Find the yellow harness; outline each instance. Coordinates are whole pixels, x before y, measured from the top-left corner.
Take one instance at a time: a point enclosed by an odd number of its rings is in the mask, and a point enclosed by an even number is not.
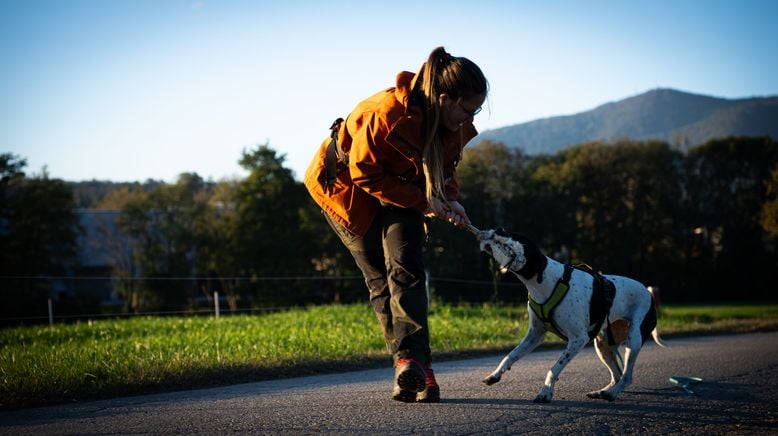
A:
[[[530,307],[539,319],[544,322],[548,330],[555,334],[567,342],[567,338],[554,323],[552,316],[554,310],[564,298],[569,290],[569,282],[574,268],[570,265],[565,265],[564,274],[557,282],[551,296],[542,305],[533,299],[529,294],[528,301]]]
[[[578,269],[589,274],[593,277],[593,292],[590,304],[590,319],[593,323],[594,327],[588,332],[590,341],[598,334],[604,322],[606,326],[606,332],[609,344],[613,345],[614,343],[609,320],[607,316],[615,297],[615,285],[586,265],[581,265],[577,267],[567,264],[562,277],[558,280],[550,297],[542,304],[538,303],[529,296],[528,301],[530,307],[535,314],[546,325],[547,329],[565,341],[569,340],[553,321],[553,312],[569,291],[570,287],[569,283],[573,269]]]

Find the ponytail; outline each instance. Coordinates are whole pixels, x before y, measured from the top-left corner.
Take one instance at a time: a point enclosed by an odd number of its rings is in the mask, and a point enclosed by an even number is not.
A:
[[[446,52],[444,47],[437,47],[430,54],[418,73],[421,84],[421,91],[423,95],[425,114],[425,141],[423,153],[423,167],[426,183],[426,196],[428,204],[432,205],[432,200],[436,197],[445,201],[445,182],[443,158],[443,148],[439,135],[440,113],[440,106],[439,95],[445,93],[452,98],[460,98],[467,99],[487,92],[488,84],[483,74],[478,66],[466,58],[453,56]]]

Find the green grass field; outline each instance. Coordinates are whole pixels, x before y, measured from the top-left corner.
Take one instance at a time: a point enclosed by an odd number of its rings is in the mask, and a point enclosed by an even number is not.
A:
[[[146,317],[0,329],[0,407],[9,408],[168,390],[210,386],[300,375],[390,365],[379,329],[371,309],[366,305],[313,307],[260,315],[242,315],[214,317]],[[500,351],[513,347],[526,332],[527,316],[526,307],[434,305],[430,319],[433,352],[438,359]],[[778,305],[689,305],[685,306],[662,306],[659,327],[661,335],[778,330]],[[548,334],[547,343],[562,343],[558,338]]]

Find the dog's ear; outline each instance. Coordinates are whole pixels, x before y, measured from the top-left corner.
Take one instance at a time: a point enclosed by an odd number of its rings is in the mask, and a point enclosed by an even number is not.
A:
[[[536,245],[530,238],[525,235],[517,233],[511,233],[511,238],[519,242],[523,245],[530,245],[528,246],[536,247]]]
[[[511,233],[511,238],[519,242],[523,245],[535,245],[531,239],[525,235],[524,234],[516,233]]]
[[[536,275],[538,283],[542,283],[543,279],[543,274],[547,265],[547,259],[536,244],[527,236],[519,234],[515,234],[512,238],[519,242],[524,248],[524,253],[526,260],[526,264],[519,273],[528,279]]]
[[[494,234],[498,236],[502,236],[504,238],[510,238],[514,240],[515,241],[522,242],[518,239],[524,236],[517,233],[511,232],[510,232],[501,227],[496,227],[498,228],[494,229]]]

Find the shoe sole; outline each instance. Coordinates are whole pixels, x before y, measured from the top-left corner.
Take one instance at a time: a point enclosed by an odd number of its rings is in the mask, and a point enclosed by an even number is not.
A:
[[[408,370],[404,371],[397,376],[397,385],[404,391],[409,391],[415,393],[421,392],[426,388],[425,375],[423,370],[418,371],[410,368]]]
[[[411,392],[402,390],[392,395],[392,400],[410,403],[416,402],[417,392]]]
[[[417,397],[416,401],[422,403],[436,403],[440,402],[440,393],[439,388],[435,388],[431,389],[429,387],[426,392],[419,393]]]

